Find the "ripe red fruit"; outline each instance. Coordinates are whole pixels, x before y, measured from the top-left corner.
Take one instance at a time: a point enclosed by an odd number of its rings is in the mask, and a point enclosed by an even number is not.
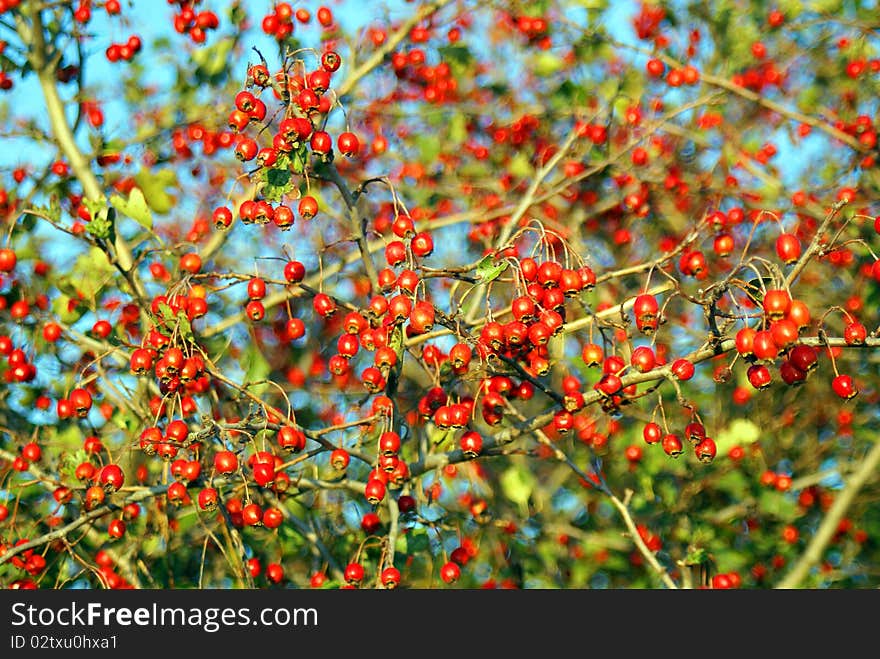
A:
[[[776,358],[779,353],[779,347],[774,341],[772,332],[769,330],[762,330],[755,333],[753,340],[752,351],[755,357],[760,360],[772,360]]]
[[[386,490],[385,484],[380,480],[376,478],[370,478],[367,482],[365,488],[365,497],[369,504],[376,505],[384,498]]]
[[[0,272],[10,272],[14,269],[17,262],[17,257],[15,251],[10,248],[2,248],[0,251]]]
[[[752,364],[747,370],[747,377],[751,385],[756,389],[764,389],[770,385],[772,381],[772,377],[769,368],[763,364]]]
[[[312,195],[305,195],[300,200],[298,206],[298,212],[302,219],[308,221],[317,215],[319,209],[317,200]]]
[[[819,364],[819,352],[812,346],[802,344],[798,344],[792,348],[788,355],[788,360],[797,368],[807,373],[813,370]]]
[[[630,361],[632,366],[638,371],[643,373],[652,370],[656,365],[656,356],[653,350],[647,346],[639,346],[633,350]]]
[[[798,329],[794,322],[787,318],[784,318],[772,323],[770,328],[771,336],[774,342],[780,350],[786,350],[796,342],[798,338]]]
[[[290,341],[295,341],[305,335],[305,330],[306,330],[304,322],[298,318],[292,318],[287,321],[285,328],[287,339]]]
[[[126,529],[126,525],[123,520],[119,519],[114,519],[109,523],[108,528],[108,534],[111,538],[118,539],[124,536]]]
[[[124,483],[124,473],[119,465],[113,464],[108,464],[102,468],[99,474],[99,483],[109,491],[118,491]]]
[[[683,381],[688,380],[693,377],[695,370],[694,364],[689,360],[685,358],[679,358],[674,361],[671,367],[672,374],[678,379]]]
[[[391,431],[381,433],[378,444],[378,449],[381,454],[386,455],[395,455],[399,452],[401,444],[401,439],[398,433]]]
[[[777,255],[784,264],[791,264],[795,262],[800,258],[802,250],[800,241],[795,234],[788,233],[783,233],[777,237],[775,247]]]
[[[238,467],[238,458],[234,452],[227,450],[222,450],[214,454],[214,469],[219,474],[229,474],[235,472]]]
[[[586,366],[591,367],[602,364],[604,357],[604,350],[600,345],[593,343],[589,343],[584,345],[581,353],[582,359]]]
[[[282,566],[278,563],[273,562],[268,565],[266,569],[266,578],[273,583],[280,583],[284,578],[284,571]]]
[[[433,252],[434,246],[433,240],[430,234],[426,232],[419,232],[413,236],[410,243],[410,247],[414,255],[420,257],[424,257],[428,256]]]
[[[697,457],[701,462],[706,463],[711,462],[715,458],[717,450],[716,444],[713,439],[709,437],[705,437],[695,445],[695,453]]]
[[[344,570],[344,578],[347,583],[353,585],[359,585],[363,579],[365,574],[364,568],[361,564],[354,562],[347,564]]]
[[[93,485],[88,487],[85,491],[83,499],[84,507],[88,510],[92,510],[104,502],[106,496],[105,491],[101,486]]]
[[[754,328],[748,327],[742,327],[737,333],[735,337],[735,343],[737,351],[741,356],[748,356],[753,354],[754,344],[754,338],[757,332]]]
[[[87,416],[92,406],[92,398],[90,393],[86,389],[78,388],[71,391],[68,399],[78,417],[83,418]]]
[[[243,507],[241,513],[243,523],[248,526],[258,526],[262,524],[263,511],[259,504],[252,502]]]
[[[266,284],[263,279],[256,277],[248,281],[247,288],[247,294],[249,299],[254,300],[259,300],[265,297],[266,291]]]
[[[441,578],[445,583],[450,584],[454,583],[459,580],[461,573],[460,568],[456,562],[449,561],[441,567],[440,574]]]
[[[778,320],[784,317],[788,312],[791,305],[791,297],[787,290],[779,289],[770,289],[765,293],[762,304],[765,313],[769,320]]]
[[[399,240],[395,240],[388,243],[385,248],[385,258],[388,265],[393,267],[402,263],[406,260],[406,244]]]
[[[657,328],[658,320],[659,306],[655,296],[648,294],[641,294],[636,297],[633,306],[633,314],[635,318],[637,327],[639,330],[648,335],[652,334]]]
[[[329,50],[324,52],[321,58],[321,66],[327,71],[332,73],[339,69],[342,61],[340,56],[335,51]],[[299,19],[299,11],[305,11],[303,10],[298,10],[297,14]]]
[[[648,60],[646,66],[646,70],[649,76],[653,78],[658,78],[662,77],[665,71],[665,64],[659,59],[653,58]]]
[[[400,582],[401,578],[400,570],[392,566],[384,569],[381,574],[381,579],[383,586],[387,589],[395,589]]]
[[[263,319],[265,315],[265,308],[263,304],[260,300],[252,300],[245,306],[245,315],[253,321],[259,321]]]
[[[348,466],[350,462],[350,455],[345,449],[337,448],[332,451],[329,460],[332,467],[338,471],[344,471]]]
[[[683,447],[682,442],[678,435],[670,433],[663,436],[661,445],[666,454],[672,457],[678,457],[683,451]]]
[[[459,446],[465,457],[472,459],[476,457],[482,452],[483,442],[481,435],[475,431],[468,431],[463,434],[459,441]]]
[[[643,429],[643,439],[648,444],[655,444],[661,441],[663,437],[663,431],[660,425],[654,422],[647,423]]]
[[[337,308],[335,301],[326,294],[320,293],[313,298],[313,307],[317,314],[327,319],[336,312]]]
[[[318,21],[321,25],[325,27],[329,27],[333,22],[333,15],[331,10],[325,6],[322,6],[317,9],[316,16]]]
[[[199,492],[198,499],[198,505],[202,510],[213,511],[218,506],[219,496],[217,490],[212,487],[206,487]]]
[[[326,155],[330,153],[332,149],[332,139],[326,131],[316,131],[311,135],[310,144],[312,151],[320,155]]]
[[[282,523],[284,519],[282,511],[275,507],[268,507],[262,514],[261,522],[266,528],[273,529],[278,528]]]
[[[284,276],[287,282],[292,283],[299,283],[305,278],[305,266],[299,261],[294,260],[286,263],[284,270]]]
[[[342,132],[337,138],[337,148],[341,154],[347,157],[352,157],[358,154],[360,147],[359,141],[356,135],[350,132]]]
[[[832,380],[832,388],[835,394],[844,399],[850,399],[854,397],[858,394],[858,389],[853,378],[851,376],[844,374],[839,374]]]
[[[283,450],[295,453],[300,451],[305,448],[306,442],[305,434],[300,430],[292,426],[285,425],[278,430],[277,439],[279,445]]]
[[[845,342],[849,345],[859,345],[864,344],[867,338],[867,329],[860,321],[852,321],[844,328],[844,336]]]
[[[713,243],[713,249],[717,256],[722,257],[726,257],[730,255],[734,249],[735,245],[734,237],[729,233],[721,233],[716,236]]]

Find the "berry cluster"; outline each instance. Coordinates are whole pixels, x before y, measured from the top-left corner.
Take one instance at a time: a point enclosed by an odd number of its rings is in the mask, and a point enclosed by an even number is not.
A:
[[[129,61],[142,49],[142,43],[140,37],[136,35],[131,35],[125,43],[113,43],[106,49],[105,53],[107,60],[111,62],[125,61]]]
[[[322,128],[333,106],[329,92],[332,74],[341,66],[341,59],[335,51],[325,51],[321,57],[319,66],[311,71],[290,75],[286,66],[273,76],[265,63],[249,66],[246,87],[235,96],[235,108],[228,117],[229,128],[238,135],[235,154],[242,163],[256,162],[257,168],[249,173],[252,179],[261,182],[257,196],[242,202],[238,209],[238,216],[244,224],[272,224],[285,231],[294,225],[297,213],[302,220],[311,220],[319,211],[317,199],[297,185],[300,175],[313,166],[310,155],[318,165],[331,162],[334,157],[333,137]],[[358,137],[349,130],[338,134],[336,144],[339,153],[347,157],[356,157],[361,149]],[[267,123],[267,107],[263,98],[269,92],[282,104],[283,116],[276,125]],[[213,211],[214,225],[220,229],[228,229],[234,221],[233,211],[221,205]],[[254,125],[262,126],[252,137],[248,133]],[[260,143],[263,134],[271,135],[271,141]],[[296,214],[288,201],[297,199]],[[264,130],[267,125],[273,126],[273,131],[268,133]]]
[[[206,40],[208,31],[219,28],[219,18],[212,10],[196,11],[196,7],[202,0],[168,0],[168,4],[177,5],[178,9],[174,15],[173,25],[176,32],[188,35],[194,43],[202,43]]]

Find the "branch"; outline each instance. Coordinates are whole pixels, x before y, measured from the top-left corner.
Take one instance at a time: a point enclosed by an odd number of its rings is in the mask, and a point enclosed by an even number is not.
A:
[[[819,563],[825,550],[836,534],[840,521],[858,493],[870,478],[875,475],[877,469],[880,464],[880,441],[876,441],[860,466],[850,476],[845,487],[835,498],[820,526],[808,545],[804,553],[788,573],[776,587],[780,589],[793,589],[799,587],[800,583],[806,578],[813,567]]]
[[[822,241],[823,234],[839,211],[847,204],[846,200],[841,200],[834,203],[828,213],[814,234],[810,244],[800,257],[784,280],[784,288],[788,289],[814,256],[821,252],[823,248]]]
[[[388,55],[402,42],[406,39],[413,27],[434,13],[452,2],[452,0],[437,0],[421,7],[417,12],[398,27],[396,31],[389,35],[384,44],[375,51],[372,55],[353,71],[349,75],[336,89],[337,94],[340,99],[350,92],[359,81],[370,72],[381,64]]]
[[[379,291],[378,275],[376,268],[365,234],[366,219],[362,218],[358,208],[357,201],[351,192],[334,164],[330,163],[323,169],[328,179],[338,188],[349,212],[349,226],[359,250],[363,263],[373,291]]]
[[[74,134],[66,117],[64,104],[59,96],[55,76],[57,63],[48,57],[47,47],[45,40],[41,12],[37,10],[32,12],[33,23],[29,28],[20,15],[16,15],[18,33],[29,50],[29,60],[36,72],[43,95],[47,114],[54,137],[62,153],[82,187],[85,197],[92,201],[98,201],[103,197],[102,186],[91,169],[89,161],[76,143]],[[116,261],[126,278],[134,287],[134,293],[142,300],[145,296],[139,282],[130,277],[134,262],[129,246],[118,230],[116,236],[114,245],[115,259],[108,254],[108,258]]]

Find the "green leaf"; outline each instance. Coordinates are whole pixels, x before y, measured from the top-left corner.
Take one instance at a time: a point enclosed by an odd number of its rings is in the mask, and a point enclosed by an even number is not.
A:
[[[138,188],[142,191],[147,204],[152,211],[159,214],[166,214],[173,208],[175,200],[167,190],[177,185],[177,176],[173,169],[164,169],[148,170],[144,169],[135,174],[134,178]]]
[[[509,263],[505,260],[500,262],[496,262],[493,256],[489,254],[482,259],[477,265],[476,269],[476,273],[480,283],[487,283],[492,281],[502,274],[509,266]]]
[[[280,201],[283,195],[290,193],[293,188],[291,173],[289,169],[275,168],[266,170],[265,176],[266,184],[262,191],[264,196],[267,201],[275,202]]]
[[[443,61],[454,62],[461,65],[467,66],[473,62],[473,57],[467,46],[461,45],[450,45],[446,46],[442,46],[437,49]]]
[[[449,143],[456,146],[462,144],[467,138],[467,123],[465,117],[462,113],[456,113],[449,119]]]
[[[540,53],[536,56],[533,68],[536,74],[542,77],[549,77],[559,72],[564,67],[564,60],[554,53],[545,51]]]
[[[152,229],[153,223],[152,214],[142,191],[135,186],[131,191],[127,200],[120,195],[113,194],[110,198],[110,204],[121,213],[133,219],[147,229]]]
[[[510,160],[507,166],[508,171],[514,176],[521,178],[525,178],[531,176],[533,173],[533,168],[526,154],[522,152],[517,152]]]
[[[699,565],[708,562],[709,560],[708,552],[703,548],[697,548],[688,553],[684,560],[684,565]]]
[[[92,247],[88,252],[78,256],[69,274],[58,282],[59,288],[66,288],[72,292],[80,292],[86,301],[94,299],[112,277],[115,271],[109,262],[106,254],[99,247]]]
[[[211,78],[217,77],[226,70],[229,62],[229,55],[235,43],[234,38],[228,37],[218,41],[212,45],[197,49],[193,52],[192,57],[193,62],[197,65],[196,74],[204,77]]]
[[[89,212],[91,217],[91,221],[95,221],[103,210],[106,208],[107,202],[106,197],[102,196],[98,199],[94,200],[87,198],[83,198],[81,202]]]
[[[86,226],[87,231],[98,239],[106,239],[110,238],[113,229],[111,221],[107,217],[95,216]]]
[[[420,158],[420,162],[431,163],[436,161],[438,156],[441,151],[441,145],[440,138],[435,134],[426,135],[422,134],[416,138],[416,145],[419,150]]]
[[[426,530],[418,529],[410,532],[400,537],[401,544],[403,545],[401,551],[406,554],[417,554],[429,550],[429,541]]]
[[[775,517],[782,521],[792,521],[797,515],[797,504],[787,494],[773,490],[765,490],[760,494],[758,505],[761,512]]]
[[[398,324],[392,330],[388,340],[388,345],[394,350],[397,357],[397,362],[400,363],[403,357],[405,344],[404,343],[404,334],[402,325]]]
[[[524,517],[528,516],[528,503],[536,483],[535,477],[523,465],[513,465],[506,470],[499,479],[502,490],[508,499],[519,506],[521,513]]]
[[[719,455],[724,455],[733,447],[739,445],[747,445],[755,442],[760,438],[761,432],[760,428],[753,422],[747,419],[734,419],[727,428],[717,433],[715,440],[717,453]]]
[[[55,316],[59,318],[61,322],[69,325],[75,323],[83,314],[85,310],[79,304],[75,305],[70,304],[74,297],[65,294],[61,294],[53,300],[52,309]]]
[[[177,326],[180,333],[184,340],[194,343],[195,339],[191,324],[185,312],[182,310],[177,313]]]
[[[271,366],[259,348],[254,343],[250,343],[242,359],[242,366],[245,370],[244,382],[249,383],[261,381],[265,379],[271,372]],[[265,389],[266,385],[265,383],[249,389],[254,393],[258,395]]]

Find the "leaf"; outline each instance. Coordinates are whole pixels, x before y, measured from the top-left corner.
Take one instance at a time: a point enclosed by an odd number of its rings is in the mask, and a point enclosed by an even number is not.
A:
[[[536,74],[542,77],[549,77],[560,71],[564,65],[564,60],[557,55],[550,52],[541,52],[536,56],[533,68]]]
[[[153,223],[152,214],[142,191],[135,186],[131,191],[127,200],[120,195],[115,194],[110,197],[110,204],[121,213],[133,219],[147,229],[152,229]]]
[[[242,366],[245,370],[244,383],[251,383],[261,381],[267,377],[271,371],[271,366],[259,348],[251,342],[242,359]],[[262,384],[250,389],[254,394],[259,395],[267,385]]]
[[[197,49],[192,54],[192,60],[197,65],[196,74],[204,77],[211,78],[217,77],[227,69],[230,54],[235,42],[231,37],[227,37],[218,41],[212,45]]]
[[[481,283],[487,283],[492,281],[502,274],[509,266],[509,263],[505,260],[500,262],[496,262],[493,256],[489,254],[482,259],[477,265],[476,270],[477,277]]]
[[[94,299],[98,293],[112,277],[115,271],[109,262],[106,254],[99,247],[92,247],[89,252],[79,255],[69,273],[65,278],[59,280],[58,285],[61,289],[66,287],[72,292],[79,292],[85,300]]]
[[[71,304],[74,298],[65,294],[61,294],[53,300],[52,306],[53,314],[66,324],[72,324],[79,320],[85,311],[85,307],[82,307],[78,304],[75,305]]]
[[[161,214],[168,213],[173,207],[175,200],[167,190],[177,184],[177,174],[171,169],[148,170],[144,169],[135,174],[134,178],[138,188],[142,191],[146,202],[153,212]]]
[[[523,517],[528,516],[528,503],[536,483],[536,479],[525,467],[518,465],[514,465],[507,469],[501,476],[499,480],[503,492],[508,499],[519,506]]]
[[[466,119],[462,113],[456,113],[449,119],[449,143],[456,146],[462,144],[467,138],[467,130]]]
[[[437,49],[442,59],[441,60],[454,62],[458,64],[466,66],[472,63],[473,57],[466,45],[449,45],[447,46],[442,46]]]
[[[420,157],[420,161],[426,163],[432,163],[436,161],[438,156],[441,151],[441,145],[440,138],[435,134],[429,135],[419,135],[416,139],[416,143],[419,150]]]
[[[179,310],[177,316],[178,330],[184,340],[194,343],[195,339],[191,324],[186,314],[183,310]]]
[[[687,554],[684,560],[684,565],[699,565],[708,562],[709,560],[708,552],[703,548],[696,548]]]
[[[410,554],[417,554],[429,550],[429,540],[426,531],[422,530],[415,530],[406,534],[403,538],[405,541],[405,548],[403,549],[403,553]]]
[[[280,201],[282,197],[292,191],[293,187],[291,173],[289,169],[277,168],[272,168],[265,171],[265,185],[262,190],[263,195],[266,200],[272,202],[276,202]]]
[[[83,198],[81,203],[89,212],[93,222],[106,207],[107,203],[106,197],[102,196],[100,198],[95,200],[87,198]]]
[[[755,278],[750,280],[746,285],[746,293],[756,304],[761,305],[763,302],[764,289],[776,287],[773,279],[769,277],[762,277],[761,279]]]
[[[518,151],[511,159],[508,164],[508,171],[514,176],[521,178],[525,178],[531,176],[533,173],[533,168],[526,154]]]
[[[736,419],[731,422],[727,428],[717,433],[715,438],[717,454],[724,455],[734,446],[751,444],[757,441],[761,434],[760,428],[753,422],[747,419]]]
[[[765,490],[760,494],[758,505],[760,511],[765,514],[771,515],[782,521],[792,521],[797,515],[797,504],[787,494],[773,490]]]

